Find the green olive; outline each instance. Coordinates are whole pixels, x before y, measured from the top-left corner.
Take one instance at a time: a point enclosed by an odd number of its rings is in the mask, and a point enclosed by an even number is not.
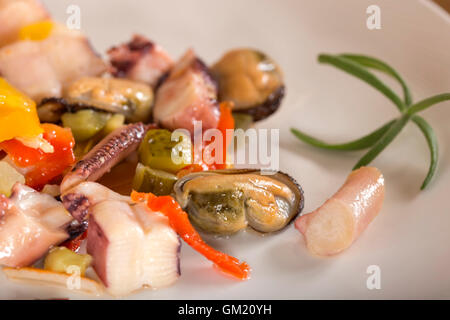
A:
[[[77,142],[85,141],[91,138],[103,129],[111,115],[109,113],[94,111],[95,110],[86,109],[85,110],[81,110],[74,113],[64,113],[61,118],[64,127],[68,127],[71,128],[73,136]]]
[[[137,166],[135,176],[133,182],[133,190],[140,192],[150,192],[158,196],[167,195],[171,195],[173,187],[178,178],[174,175],[165,171],[152,169],[139,163]]]
[[[141,143],[138,151],[140,162],[145,165],[153,169],[161,170],[173,173],[177,172],[181,169],[192,163],[192,144],[189,137],[187,135],[181,134],[177,137],[174,136],[174,140],[172,140],[172,133],[165,129],[153,129],[148,131],[145,137]]]
[[[56,272],[67,273],[68,267],[75,266],[79,268],[81,276],[84,276],[86,270],[92,262],[92,257],[87,254],[79,254],[72,251],[65,247],[53,247],[50,251],[46,257],[44,263],[44,269]]]

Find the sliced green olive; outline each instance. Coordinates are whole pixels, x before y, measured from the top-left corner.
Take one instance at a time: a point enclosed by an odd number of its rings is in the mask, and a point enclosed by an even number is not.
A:
[[[179,135],[176,139],[172,140],[172,134],[170,131],[163,129],[153,129],[148,131],[139,148],[139,158],[141,163],[153,169],[166,171],[172,173],[176,173],[181,169],[192,163],[192,144],[189,137],[183,134]]]
[[[80,275],[84,276],[86,270],[92,262],[92,257],[87,254],[79,254],[72,251],[65,247],[55,247],[50,250],[44,261],[44,269],[56,272],[67,273],[70,267],[73,266],[78,267],[80,271]]]
[[[217,234],[232,234],[246,227],[245,209],[243,193],[237,190],[228,190],[230,191],[204,193],[190,192],[190,201],[188,206],[188,210],[190,213],[189,217],[193,224],[204,231]]]
[[[64,127],[68,127],[71,128],[73,136],[77,142],[85,141],[91,138],[103,129],[111,115],[109,113],[94,111],[95,110],[85,109],[86,110],[81,110],[74,113],[66,113],[62,115],[61,119]]]
[[[177,180],[177,177],[173,174],[160,170],[152,169],[139,163],[137,166],[135,176],[133,182],[133,190],[140,192],[149,192],[154,194],[158,196],[166,195],[170,195],[173,190],[173,186]]]

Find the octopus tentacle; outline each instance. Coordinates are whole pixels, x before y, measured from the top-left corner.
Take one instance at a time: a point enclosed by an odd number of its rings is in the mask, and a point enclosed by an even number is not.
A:
[[[61,193],[63,194],[72,187],[84,181],[95,181],[117,164],[137,149],[147,130],[147,128],[144,124],[139,122],[119,128],[114,131],[97,144],[83,159],[76,163],[71,172],[65,176],[61,184]]]

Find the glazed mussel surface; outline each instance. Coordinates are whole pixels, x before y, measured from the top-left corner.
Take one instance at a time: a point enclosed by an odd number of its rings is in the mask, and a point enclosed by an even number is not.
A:
[[[38,108],[38,113],[41,121],[50,122],[58,122],[63,114],[67,112],[73,113],[83,109],[92,109],[99,112],[116,113],[123,114],[129,123],[142,121],[147,122],[150,117],[154,98],[152,89],[147,85],[142,83],[124,79],[110,78],[102,78],[87,77],[78,80],[70,84],[65,90],[62,98],[51,98],[43,99]]]
[[[182,207],[186,209],[192,222],[198,227],[204,231],[216,234],[232,234],[246,227],[247,225],[260,232],[273,232],[282,229],[296,216],[302,211],[304,202],[302,189],[291,177],[286,174],[279,172],[272,175],[263,175],[260,170],[246,169],[228,169],[222,170],[210,171],[190,174],[178,180],[174,187],[176,198]]]
[[[251,49],[236,49],[226,53],[211,69],[212,72],[219,85],[219,100],[224,101],[232,101],[234,104],[233,112],[246,113],[252,116],[254,121],[264,119],[277,110],[284,95],[284,89],[283,76],[281,70],[275,61],[262,52]]]

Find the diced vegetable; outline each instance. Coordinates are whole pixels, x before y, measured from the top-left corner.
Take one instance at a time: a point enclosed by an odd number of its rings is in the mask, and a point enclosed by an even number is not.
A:
[[[139,148],[139,158],[141,163],[153,169],[166,171],[171,173],[175,173],[188,165],[192,163],[192,144],[189,137],[185,135],[181,135],[177,140],[173,141],[171,132],[164,129],[153,129],[148,131]]]
[[[160,170],[152,169],[139,163],[137,166],[135,176],[133,182],[133,190],[141,192],[150,192],[154,194],[159,196],[164,195],[170,195],[173,190],[173,186],[177,180],[177,177],[173,174]]]
[[[44,268],[51,271],[64,273],[68,273],[68,271],[71,266],[75,266],[79,268],[81,276],[84,276],[86,270],[92,262],[92,257],[87,254],[79,254],[65,247],[53,247],[50,251],[46,257],[44,263]]]
[[[23,175],[16,171],[10,164],[5,161],[0,161],[0,193],[3,194],[8,197],[10,196],[13,185],[17,182],[19,182],[23,184],[25,183],[25,179]]]
[[[61,119],[64,127],[71,128],[73,136],[77,142],[85,141],[91,138],[103,129],[111,115],[107,113],[95,111],[88,109],[84,109],[86,110],[81,110],[75,113],[66,113],[62,115]]]
[[[113,114],[107,121],[105,125],[100,133],[101,135],[100,140],[105,137],[110,133],[117,129],[125,124],[125,116],[122,114]]]
[[[43,131],[40,125],[34,101],[29,98],[10,85],[5,79],[0,77],[0,142],[18,137],[34,137],[42,133]]]
[[[84,141],[77,141],[74,152],[77,159],[82,158],[86,154],[100,141],[105,137],[116,129],[124,125],[125,123],[125,116],[121,114],[113,114],[107,121],[104,127],[96,134],[88,140]]]
[[[46,21],[42,21],[30,24],[25,26],[20,29],[19,34],[19,39],[21,40],[25,40],[40,41],[45,39],[49,36],[52,31],[54,27],[54,23],[52,21],[48,20]]]
[[[54,152],[50,153],[46,153],[41,150],[24,146],[22,143],[15,139],[5,141],[0,143],[0,149],[3,149],[18,167],[29,169],[25,176],[27,185],[35,188],[42,187],[54,178],[60,175],[76,161],[73,152],[74,140],[70,130],[51,124],[44,124],[41,126],[44,130],[43,138],[49,142],[54,147]]]

